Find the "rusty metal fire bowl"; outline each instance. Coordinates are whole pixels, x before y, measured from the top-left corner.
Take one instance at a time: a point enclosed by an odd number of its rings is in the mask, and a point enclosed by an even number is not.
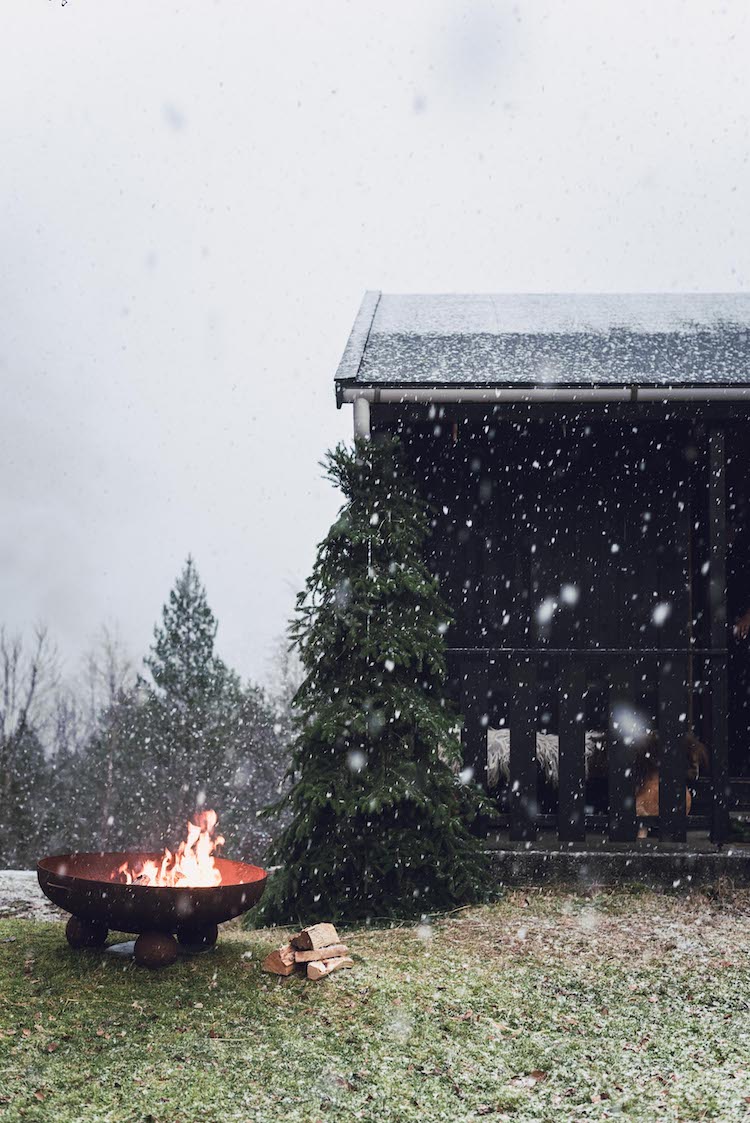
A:
[[[218,925],[244,913],[257,903],[265,888],[268,873],[259,867],[222,858],[214,859],[223,879],[218,886],[196,888],[127,884],[111,879],[124,862],[138,866],[147,860],[160,861],[161,854],[132,852],[115,853],[78,853],[45,857],[38,862],[37,873],[41,890],[55,905],[72,914],[66,929],[67,940],[73,948],[104,946],[109,929],[138,934],[134,951],[136,962],[149,967],[165,966],[177,959],[178,943],[187,951],[205,950],[216,942]]]

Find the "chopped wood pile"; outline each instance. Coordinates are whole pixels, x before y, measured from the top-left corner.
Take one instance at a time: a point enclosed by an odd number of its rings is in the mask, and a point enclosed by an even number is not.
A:
[[[268,972],[283,976],[290,976],[294,971],[305,972],[308,979],[318,980],[340,969],[353,967],[353,961],[348,956],[348,947],[340,941],[337,931],[332,924],[321,923],[305,928],[297,934],[285,945],[270,953],[263,962],[263,969]]]

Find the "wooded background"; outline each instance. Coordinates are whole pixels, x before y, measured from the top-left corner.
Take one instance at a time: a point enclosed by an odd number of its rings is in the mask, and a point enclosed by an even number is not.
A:
[[[280,640],[269,687],[243,681],[215,652],[216,621],[192,559],[188,558],[154,631],[154,641],[140,668],[129,658],[116,634],[104,627],[79,676],[64,680],[53,640],[43,626],[25,638],[0,628],[0,868],[30,867],[44,854],[81,850],[157,849],[178,844],[190,814],[204,806],[216,809],[228,854],[238,859],[261,858],[271,838],[271,829],[257,814],[281,794],[291,732],[291,702],[298,680],[297,660]]]

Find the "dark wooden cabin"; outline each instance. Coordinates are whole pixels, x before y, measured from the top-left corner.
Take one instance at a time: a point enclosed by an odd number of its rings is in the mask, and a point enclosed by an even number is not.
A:
[[[750,650],[732,626],[750,607],[750,295],[390,295],[366,293],[336,377],[337,404],[353,404],[355,433],[398,432],[418,486],[435,513],[431,558],[455,617],[448,639],[452,680],[464,721],[464,756],[480,781],[488,783],[488,741],[507,745],[507,766],[496,792],[512,840],[531,840],[539,829],[555,829],[560,841],[582,841],[587,830],[608,830],[610,840],[628,842],[647,827],[661,840],[684,843],[688,826],[720,844],[728,838],[729,816],[750,781]],[[636,814],[637,755],[646,730],[653,731],[651,758],[658,764],[659,816],[640,821]],[[710,749],[709,773],[694,781],[693,814],[686,816],[686,733],[692,733]],[[585,740],[590,731],[603,731],[607,743],[604,775],[586,775]],[[545,732],[558,747],[557,782],[551,786],[537,762],[537,737]]]

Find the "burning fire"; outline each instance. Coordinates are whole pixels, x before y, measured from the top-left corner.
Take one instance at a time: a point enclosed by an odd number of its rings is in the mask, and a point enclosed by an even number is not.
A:
[[[214,810],[197,813],[196,822],[187,822],[187,839],[181,842],[175,853],[166,848],[160,861],[147,860],[137,867],[126,861],[118,869],[113,879],[130,884],[172,887],[213,887],[221,884],[222,877],[214,858],[214,851],[224,843],[224,837],[215,834],[218,816]]]

